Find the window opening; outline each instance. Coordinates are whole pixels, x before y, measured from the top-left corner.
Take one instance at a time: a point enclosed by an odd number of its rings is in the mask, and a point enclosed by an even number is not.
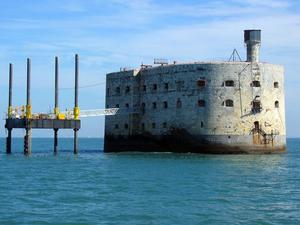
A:
[[[228,87],[233,87],[234,85],[234,81],[232,80],[226,80],[225,82],[225,86]]]
[[[146,85],[143,85],[142,90],[143,88],[143,92],[146,92]]]
[[[157,103],[155,102],[152,103],[152,108],[155,109],[157,108]]]
[[[163,108],[168,108],[168,103],[169,102],[165,101],[163,103]]]
[[[223,101],[223,105],[227,107],[233,107],[234,105],[234,104],[233,100],[227,99],[224,104],[224,102]]]
[[[182,107],[182,103],[180,99],[178,99],[176,104],[177,108],[181,108]]]
[[[120,87],[116,87],[116,94],[120,94]]]
[[[130,92],[130,86],[126,86],[125,91],[126,94],[129,94]]]
[[[206,85],[206,81],[202,79],[200,80],[198,80],[197,83],[198,87],[205,87]]]
[[[201,107],[205,107],[205,100],[198,100],[198,106]]]
[[[164,90],[167,91],[168,91],[169,87],[169,84],[168,83],[164,83]]]
[[[153,91],[156,91],[157,89],[157,84],[153,84]]]
[[[260,87],[261,85],[260,86],[260,81],[253,81],[252,83],[252,87]]]

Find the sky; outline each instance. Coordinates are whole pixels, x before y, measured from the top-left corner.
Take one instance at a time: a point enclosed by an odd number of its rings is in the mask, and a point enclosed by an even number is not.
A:
[[[10,1],[0,0],[0,82],[0,110],[2,117],[0,124],[0,136],[6,136],[4,121],[8,99],[8,63],[14,63],[13,105],[25,105],[26,99],[26,58],[32,58],[32,112],[46,112],[53,110],[54,100],[54,57],[58,55],[60,62],[60,109],[73,109],[74,99],[74,55],[79,53],[80,61],[80,78],[79,103],[81,109],[92,109],[105,108],[105,74],[110,72],[117,71],[122,67],[137,68],[141,63],[152,64],[154,58],[162,58],[180,62],[195,61],[228,60],[235,47],[244,60],[246,55],[243,39],[243,29],[262,29],[261,61],[285,65],[286,110],[287,132],[288,137],[300,137],[300,105],[298,99],[300,92],[300,1],[296,0],[185,0],[64,0],[57,1],[49,0],[20,0]],[[79,137],[103,137],[104,129],[104,117],[82,118],[82,128],[79,133]],[[33,130],[33,137],[48,137],[53,131]],[[68,137],[73,135],[71,131],[60,131],[60,136]],[[24,136],[24,130],[13,131],[15,136]]]

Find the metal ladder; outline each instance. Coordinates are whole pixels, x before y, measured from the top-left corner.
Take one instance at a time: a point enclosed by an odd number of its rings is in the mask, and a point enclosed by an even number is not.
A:
[[[259,82],[259,86],[254,86],[252,82],[252,95],[253,101],[258,100],[260,101],[261,93],[262,93],[261,86],[261,75],[260,68],[258,63],[252,63],[251,65],[252,81],[256,81]],[[260,110],[257,111],[260,112]],[[259,95],[259,99],[258,97]]]

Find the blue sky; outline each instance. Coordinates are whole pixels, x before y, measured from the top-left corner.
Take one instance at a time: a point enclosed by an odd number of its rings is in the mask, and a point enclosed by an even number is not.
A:
[[[76,52],[80,55],[80,86],[99,84],[93,87],[80,89],[80,103],[81,109],[104,108],[105,78],[106,73],[119,70],[120,67],[137,67],[142,63],[152,63],[154,58],[163,58],[180,61],[211,60],[227,60],[235,47],[245,59],[245,49],[243,43],[243,29],[262,29],[262,37],[261,60],[284,65],[286,70],[286,107],[287,129],[288,137],[300,137],[299,126],[300,105],[298,99],[300,92],[300,1],[289,0],[238,0],[216,1],[188,0],[184,1],[172,0],[62,0],[58,1],[46,0],[26,0],[7,1],[1,0],[0,32],[0,110],[3,119],[7,109],[8,69],[8,63],[13,62],[15,69],[13,105],[25,105],[25,94],[26,58],[30,57],[32,61],[32,103],[34,112],[45,112],[52,110],[54,102],[54,56],[60,56],[60,85],[62,89],[60,93],[60,109],[73,108],[73,90],[68,88],[73,87],[74,79],[74,72],[73,57]],[[83,118],[80,136],[85,137],[103,137],[104,118]],[[34,137],[48,136],[50,131],[34,131]],[[72,136],[72,132],[62,131],[60,136]],[[23,135],[23,131],[15,131],[15,136]],[[2,127],[0,131],[0,136],[5,136],[5,131]],[[4,126],[4,120],[1,120],[0,127]]]

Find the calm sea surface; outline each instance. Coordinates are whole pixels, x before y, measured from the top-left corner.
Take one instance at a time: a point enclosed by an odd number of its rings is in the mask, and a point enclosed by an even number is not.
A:
[[[29,158],[22,155],[23,144],[22,139],[14,139],[13,154],[8,156],[5,153],[4,139],[0,139],[0,224],[181,224],[300,224],[300,139],[288,139],[288,153],[281,155],[210,155],[159,153],[140,153],[106,154],[102,152],[103,139],[80,139],[80,153],[77,157],[72,154],[72,139],[60,139],[60,153],[55,157],[52,152],[53,139],[33,139],[33,153]]]

